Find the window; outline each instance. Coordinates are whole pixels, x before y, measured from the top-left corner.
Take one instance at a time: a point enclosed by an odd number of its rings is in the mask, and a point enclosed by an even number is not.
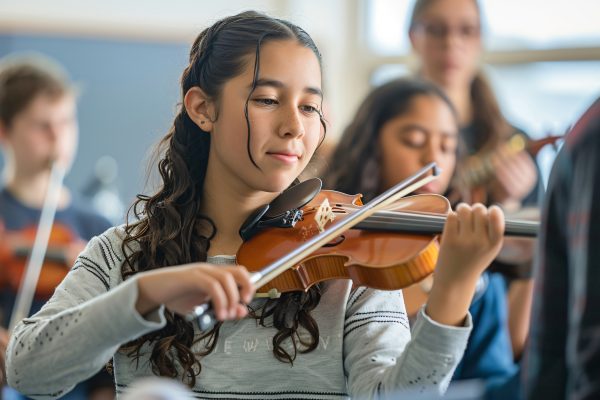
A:
[[[600,25],[597,21],[600,10],[600,2],[585,0],[480,0],[483,22],[487,65],[485,70],[493,85],[502,109],[509,120],[535,138],[540,138],[550,134],[563,134],[567,129],[600,94]],[[409,74],[410,48],[407,31],[414,0],[364,0],[368,52],[381,63],[371,74],[370,80],[373,85],[378,85],[397,77]],[[537,157],[545,182],[556,152],[551,148],[545,148]]]
[[[596,47],[600,45],[600,25],[597,20],[600,15],[600,2],[587,0],[480,0],[486,46],[489,51],[514,50],[534,50],[577,47]],[[411,52],[407,34],[410,15],[415,0],[366,0],[366,33],[368,47],[379,56],[405,55]]]

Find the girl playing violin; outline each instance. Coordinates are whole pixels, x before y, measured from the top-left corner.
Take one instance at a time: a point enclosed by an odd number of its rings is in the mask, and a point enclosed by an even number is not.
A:
[[[453,175],[460,146],[457,115],[448,97],[436,86],[425,81],[413,79],[402,79],[387,83],[373,90],[361,104],[355,117],[343,134],[339,144],[333,154],[325,180],[328,186],[347,193],[362,193],[366,201],[410,176],[427,164],[434,162],[440,167],[441,173],[436,180],[417,190],[415,194],[443,194],[447,192]],[[495,378],[509,377],[517,369],[512,356],[511,342],[508,329],[504,282],[500,275],[485,273],[479,283],[469,310],[473,318],[473,330],[463,358],[454,374],[454,379]],[[410,309],[416,307],[411,304],[427,300],[425,282],[405,290],[405,299]]]
[[[21,56],[13,55],[0,60],[0,140],[5,160],[3,182],[0,191],[0,310],[2,314],[2,327],[8,327],[27,256],[31,251],[42,207],[49,184],[52,162],[59,162],[68,168],[74,158],[78,134],[76,115],[76,95],[65,74],[59,66],[42,56]],[[61,183],[59,201],[51,236],[49,250],[55,251],[53,261],[44,263],[31,309],[27,316],[37,312],[50,297],[55,288],[68,271],[88,240],[110,227],[110,223],[104,218],[89,210]],[[110,376],[96,377],[89,387],[107,388],[109,397],[114,396]],[[0,354],[4,357],[5,347],[0,340]],[[89,395],[81,387],[80,398]],[[3,337],[8,334],[4,328],[0,328]]]
[[[163,185],[153,196],[140,196],[134,207],[140,220],[109,230],[90,242],[63,283],[40,312],[18,325],[9,345],[7,371],[9,383],[26,393],[56,397],[112,360],[118,392],[124,391],[137,378],[154,374],[184,381],[199,398],[263,399],[272,397],[330,399],[352,397],[365,398],[384,397],[400,390],[445,389],[465,347],[472,323],[467,310],[480,274],[501,247],[504,219],[500,209],[462,206],[448,216],[437,266],[439,272],[427,306],[420,312],[411,336],[400,290],[387,292],[361,287],[353,289],[350,281],[338,280],[318,284],[303,292],[290,292],[276,299],[252,299],[255,289],[244,266],[235,265],[235,255],[242,242],[238,230],[249,215],[295,182],[326,134],[321,109],[323,98],[320,54],[310,36],[298,26],[254,12],[246,12],[220,20],[200,34],[192,46],[189,64],[182,74],[182,106],[171,129],[161,142],[164,152],[158,166]],[[204,332],[183,317],[197,305],[210,300],[220,323]]]

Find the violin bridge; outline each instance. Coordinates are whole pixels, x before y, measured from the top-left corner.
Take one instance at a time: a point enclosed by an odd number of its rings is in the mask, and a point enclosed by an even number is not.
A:
[[[327,198],[321,203],[316,213],[315,219],[319,232],[323,232],[326,225],[328,221],[332,221],[335,219],[335,215],[329,202]]]

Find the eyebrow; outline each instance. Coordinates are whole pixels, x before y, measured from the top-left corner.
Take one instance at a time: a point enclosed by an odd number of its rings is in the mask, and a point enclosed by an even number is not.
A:
[[[256,82],[256,87],[266,86],[270,87],[279,88],[284,88],[285,84],[280,81],[272,79],[258,79]],[[322,99],[323,95],[321,89],[314,87],[304,87],[304,92],[311,94],[319,95]],[[249,85],[249,89],[252,89],[252,85]]]

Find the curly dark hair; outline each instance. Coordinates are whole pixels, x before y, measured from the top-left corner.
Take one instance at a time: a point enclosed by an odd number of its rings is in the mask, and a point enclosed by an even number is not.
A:
[[[207,260],[208,248],[217,228],[208,217],[200,214],[202,195],[210,145],[210,135],[192,121],[181,105],[171,129],[158,145],[158,167],[163,186],[152,196],[139,195],[129,211],[135,215],[136,220],[126,225],[126,237],[121,245],[127,259],[121,268],[124,280],[137,273],[164,267]],[[181,77],[182,97],[193,87],[199,87],[217,104],[224,84],[250,67],[248,55],[255,54],[253,89],[256,85],[260,67],[260,45],[273,40],[294,40],[313,51],[321,64],[321,56],[314,42],[306,32],[292,23],[251,11],[222,19],[200,33],[191,48],[189,62]],[[192,388],[201,370],[200,358],[215,349],[221,323],[209,331],[195,335],[194,326],[182,317],[165,310],[167,323],[164,328],[141,337],[125,345],[122,350],[138,361],[142,345],[147,342],[154,345],[149,360],[156,375],[182,379]],[[310,313],[318,304],[321,296],[319,287],[314,287],[306,292],[294,292],[285,294],[279,299],[267,301],[260,312],[252,310],[251,314],[264,327],[265,319],[272,316],[274,325],[278,332],[273,339],[273,354],[279,361],[292,363],[298,352],[309,352],[317,347],[319,340],[318,326]],[[296,330],[300,327],[306,329],[312,338],[307,342],[301,340]],[[191,350],[193,343],[206,340],[203,352],[195,353]],[[291,340],[294,350],[290,355],[281,344],[287,339]],[[251,126],[246,112],[249,150]],[[325,127],[323,117],[320,122]]]

